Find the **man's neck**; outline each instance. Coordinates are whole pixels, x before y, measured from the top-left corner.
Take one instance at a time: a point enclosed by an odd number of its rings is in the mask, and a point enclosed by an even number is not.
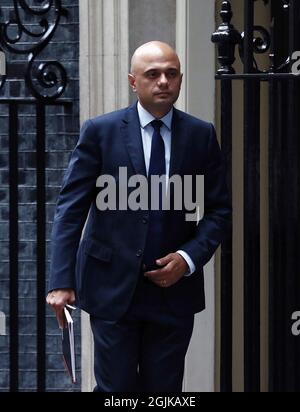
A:
[[[162,118],[169,113],[173,106],[174,105],[169,106],[165,108],[160,108],[146,107],[140,102],[139,102],[144,109],[157,119],[161,119]]]

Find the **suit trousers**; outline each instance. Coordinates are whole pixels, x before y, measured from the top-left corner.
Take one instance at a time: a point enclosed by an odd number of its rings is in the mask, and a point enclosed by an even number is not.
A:
[[[94,361],[94,368],[97,385],[94,391],[105,392],[182,392],[182,384],[184,369],[184,361],[192,333],[194,321],[194,315],[178,317],[171,312],[164,299],[164,289],[153,284],[141,274],[129,308],[124,316],[116,321],[105,320],[92,316],[90,318],[94,341],[95,356]]]

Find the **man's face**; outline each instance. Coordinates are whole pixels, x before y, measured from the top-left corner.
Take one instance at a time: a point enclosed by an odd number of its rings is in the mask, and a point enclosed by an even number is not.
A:
[[[137,61],[135,62],[133,72],[129,76],[129,81],[132,88],[137,95],[140,102],[145,109],[149,111],[161,111],[165,112],[169,111],[179,95],[182,79],[182,75],[180,72],[180,64],[176,55],[176,54],[170,51],[159,51],[155,50],[154,52],[148,52],[138,57]]]

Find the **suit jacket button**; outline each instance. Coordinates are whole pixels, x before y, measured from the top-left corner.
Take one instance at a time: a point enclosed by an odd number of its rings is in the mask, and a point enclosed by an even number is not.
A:
[[[142,220],[143,224],[147,224],[148,223],[148,219],[144,217]]]
[[[142,250],[138,250],[136,254],[137,257],[141,257],[143,253],[143,251]]]

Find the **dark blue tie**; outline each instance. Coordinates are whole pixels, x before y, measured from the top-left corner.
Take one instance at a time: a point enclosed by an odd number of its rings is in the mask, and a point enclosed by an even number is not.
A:
[[[166,174],[165,151],[164,142],[160,133],[160,129],[163,124],[163,122],[159,120],[155,120],[151,122],[151,124],[154,130],[152,138],[151,151],[148,175],[149,199],[149,224],[147,237],[143,260],[147,270],[155,269],[157,267],[155,260],[163,256],[163,252],[164,220],[165,213],[162,209],[162,199],[165,188],[164,184],[160,185],[159,196],[158,202],[155,203],[159,205],[159,210],[151,210],[151,175],[161,176]]]

